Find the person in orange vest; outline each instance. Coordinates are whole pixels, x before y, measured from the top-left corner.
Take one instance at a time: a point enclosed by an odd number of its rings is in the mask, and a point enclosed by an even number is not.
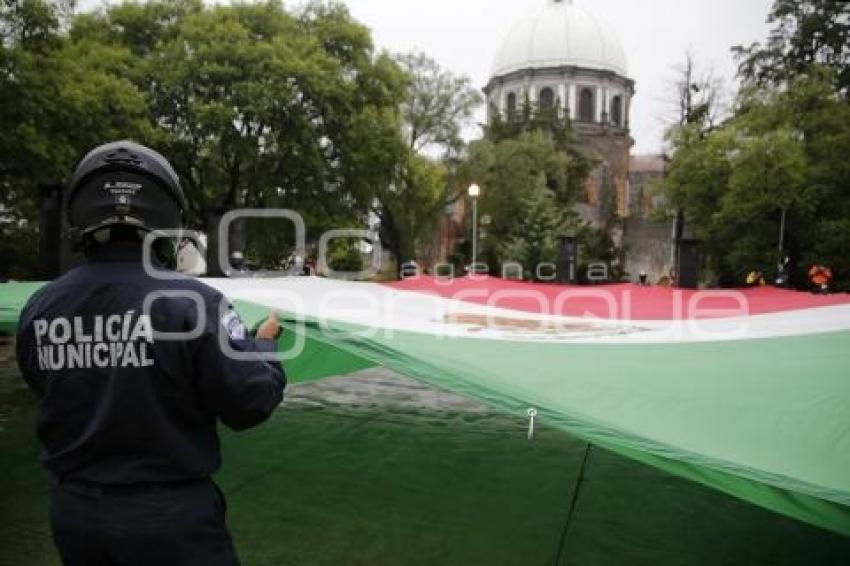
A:
[[[833,273],[830,268],[819,264],[815,264],[810,269],[808,275],[813,288],[813,292],[825,294],[829,292],[829,286],[833,278]]]

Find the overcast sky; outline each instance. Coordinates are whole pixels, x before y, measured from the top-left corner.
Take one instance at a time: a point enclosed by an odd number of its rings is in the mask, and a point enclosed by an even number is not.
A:
[[[633,102],[631,124],[636,154],[661,151],[665,117],[675,116],[676,97],[670,86],[675,77],[674,66],[682,60],[687,49],[691,49],[702,69],[712,68],[716,74],[724,79],[728,90],[733,91],[735,67],[730,51],[730,46],[764,40],[770,27],[764,23],[773,0],[574,0],[618,31],[628,58],[629,74],[636,82],[636,96]],[[354,16],[372,28],[376,44],[392,51],[422,50],[452,71],[469,75],[477,87],[483,87],[487,82],[494,56],[513,23],[548,0],[344,0]]]
[[[672,68],[683,60],[686,49],[692,50],[701,69],[710,68],[724,80],[728,91],[734,91],[734,65],[730,51],[730,46],[764,40],[769,28],[764,22],[773,0],[574,0],[618,31],[628,58],[629,74],[636,82],[636,95],[632,107],[632,135],[635,140],[635,154],[661,151],[665,119],[675,116],[675,92],[670,88],[676,74]],[[354,17],[372,29],[376,46],[395,52],[424,51],[446,68],[471,77],[475,86],[480,88],[486,85],[494,56],[513,23],[548,0],[343,0],[349,7]],[[81,0],[83,9],[99,5],[100,0]],[[301,5],[300,1],[286,1],[287,6]],[[481,130],[472,130],[469,135],[479,135]],[[483,120],[483,108],[478,117]]]

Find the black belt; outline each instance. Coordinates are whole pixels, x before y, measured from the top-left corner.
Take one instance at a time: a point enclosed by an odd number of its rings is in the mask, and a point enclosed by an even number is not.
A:
[[[136,482],[124,484],[104,484],[87,480],[75,479],[76,478],[53,479],[53,486],[59,488],[69,488],[73,491],[77,489],[84,492],[100,494],[127,494],[144,492],[153,490],[183,488],[212,483],[211,477],[203,477],[178,480],[155,482]]]

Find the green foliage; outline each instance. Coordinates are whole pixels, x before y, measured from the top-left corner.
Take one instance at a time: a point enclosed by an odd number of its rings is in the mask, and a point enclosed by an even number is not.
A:
[[[382,147],[379,154],[393,157],[396,167],[389,182],[378,183],[373,212],[380,222],[381,243],[388,248],[398,263],[419,258],[423,249],[430,244],[447,201],[447,164],[452,156],[460,152],[462,148],[461,129],[471,118],[475,109],[481,103],[481,97],[466,76],[457,76],[440,68],[437,63],[423,54],[411,53],[397,56],[396,60],[406,74],[408,91],[401,104],[402,131],[407,147]],[[439,150],[445,156],[444,163],[437,163],[422,154]],[[363,127],[374,128],[377,124],[373,123]]]
[[[558,105],[550,109],[541,108],[526,100],[516,114],[504,117],[494,113],[484,139],[471,145],[465,162],[461,165],[456,180],[458,187],[464,189],[473,181],[482,186],[481,212],[491,218],[483,253],[492,269],[498,272],[498,266],[507,262],[521,262],[527,278],[533,278],[538,264],[557,260],[557,237],[567,234],[576,234],[583,228],[573,206],[583,191],[584,183],[596,163],[580,152],[573,138],[571,122]]]
[[[498,273],[498,266],[507,262],[520,262],[527,278],[533,278],[538,264],[557,260],[557,237],[577,233],[582,226],[573,206],[583,191],[584,184],[595,163],[580,152],[573,138],[571,122],[559,106],[545,110],[526,100],[516,114],[504,117],[494,112],[484,140],[472,144],[457,176],[458,186],[464,188],[474,181],[482,186],[481,212],[491,218],[483,253],[492,269]]]
[[[250,269],[275,271],[288,269],[289,265],[287,262],[292,260],[292,244],[295,240],[295,229],[292,223],[287,219],[276,219],[265,218],[261,219],[248,219],[240,223],[235,223],[231,235],[234,249],[243,249],[245,259]]]
[[[440,149],[448,153],[458,153],[462,147],[461,129],[470,121],[476,108],[482,103],[482,97],[477,89],[473,88],[471,80],[468,76],[458,76],[441,68],[438,63],[424,54],[412,52],[395,57],[398,64],[407,72],[410,82],[409,93],[402,106],[402,110],[409,147],[416,152],[431,148]]]
[[[572,209],[583,181],[584,163],[577,163],[574,155],[559,148],[552,134],[539,129],[519,132],[516,137],[493,140],[486,139],[471,144],[468,159],[462,164],[459,177],[465,185],[474,180],[482,186],[481,214],[491,217],[484,253],[493,269],[504,262],[520,261],[529,275],[534,272],[537,263],[554,261],[557,237],[562,234],[575,232],[579,226],[578,217]]]
[[[337,239],[330,242],[328,253],[328,267],[336,271],[345,272],[358,272],[364,269],[363,255],[357,245],[359,242],[352,240]]]
[[[622,268],[622,264],[619,260],[622,252],[616,247],[609,230],[604,227],[597,228],[585,223],[577,232],[577,237],[580,247],[577,269],[578,278],[580,283],[587,283],[587,276],[590,264],[603,264],[608,268],[608,282],[621,281],[626,275]]]
[[[850,233],[846,219],[850,216],[850,163],[847,159],[850,146],[850,3],[834,0],[776,0],[767,21],[775,25],[766,42],[733,49],[740,63],[739,74],[748,87],[741,93],[739,107],[730,127],[742,129],[750,135],[764,137],[764,141],[750,141],[730,180],[730,196],[725,198],[724,206],[729,211],[717,222],[726,221],[737,211],[752,219],[748,231],[733,226],[725,236],[735,238],[728,265],[723,267],[727,282],[745,268],[743,263],[769,270],[771,255],[767,242],[778,229],[778,209],[788,209],[788,229],[786,249],[801,262],[797,282],[804,280],[803,272],[806,266],[816,262],[833,266],[839,288],[850,289]]]
[[[404,163],[402,172],[397,181],[379,193],[379,205],[375,211],[380,219],[380,234],[382,242],[387,245],[398,263],[418,258],[416,251],[429,244],[437,227],[440,215],[445,205],[445,170],[444,166],[427,158],[411,152]]]
[[[553,263],[557,258],[557,237],[562,231],[564,220],[562,211],[555,204],[555,194],[546,187],[544,174],[540,174],[528,192],[522,196],[516,209],[515,228],[507,239],[501,242],[496,249],[496,258],[499,264],[510,262],[517,262],[524,266],[524,271],[527,278],[535,278],[536,266],[542,263]]]
[[[32,223],[19,224],[7,217],[0,215],[0,277],[16,280],[28,279],[33,273],[38,273],[38,256],[37,233]]]
[[[566,112],[557,104],[549,110],[534,105],[526,98],[518,114],[510,116],[502,116],[497,111],[493,113],[490,124],[486,127],[486,138],[495,143],[519,138],[523,133],[543,132],[552,140],[556,149],[560,154],[561,165],[556,174],[562,176],[564,182],[558,196],[562,201],[572,203],[582,191],[584,182],[597,164],[595,160],[584,155],[579,149],[573,137],[572,124]],[[546,184],[554,190],[558,190],[558,182],[549,180]]]
[[[850,23],[850,3],[842,0],[775,0],[767,22],[775,25],[765,43],[754,43],[748,46],[737,46],[733,50],[739,60],[739,75],[748,82],[762,87],[786,84],[794,78],[806,74],[815,65],[828,68],[834,71],[834,86],[846,96],[850,94]]]
[[[273,206],[298,209],[312,227],[326,227],[341,218],[348,220],[364,216],[374,196],[376,182],[386,182],[392,161],[371,159],[370,148],[358,147],[369,138],[368,146],[398,142],[396,109],[403,92],[403,74],[380,56],[374,56],[368,31],[352,20],[342,5],[309,4],[298,13],[287,13],[277,1],[260,4],[237,4],[187,12],[172,38],[165,29],[158,34],[169,38],[155,45],[146,59],[141,87],[147,87],[152,121],[158,124],[162,141],[186,182],[196,219],[203,225],[214,207]],[[121,40],[134,43],[136,34]]]
[[[695,236],[703,240],[709,267],[724,285],[740,285],[746,273],[753,269],[772,274],[779,256],[779,243],[783,211],[786,218],[783,251],[800,261],[801,268],[815,262],[831,265],[836,272],[839,286],[847,287],[850,282],[846,250],[850,249],[850,233],[843,229],[850,214],[850,195],[847,191],[850,170],[846,157],[850,151],[850,104],[834,89],[834,76],[828,72],[818,72],[795,79],[783,90],[749,88],[742,91],[735,116],[717,130],[705,135],[690,125],[674,130],[671,139],[676,150],[664,185],[669,205],[683,210]]]
[[[312,235],[332,226],[364,222],[379,191],[393,183],[400,165],[406,158],[399,111],[409,77],[388,55],[375,53],[368,29],[353,20],[344,5],[313,1],[294,11],[286,11],[278,1],[206,6],[199,0],[157,0],[107,5],[94,12],[71,17],[67,1],[26,0],[4,4],[0,16],[0,118],[5,128],[0,134],[0,205],[6,217],[33,223],[38,204],[37,185],[66,179],[76,159],[93,146],[112,139],[130,138],[152,145],[168,156],[181,176],[190,204],[189,219],[194,228],[209,229],[217,212],[238,207],[277,207],[295,209],[304,216]],[[287,257],[289,248],[270,237],[258,255]]]
[[[127,138],[146,139],[152,129],[146,117],[144,96],[122,73],[133,64],[131,54],[123,47],[71,41],[62,31],[68,20],[66,3],[41,0],[25,0],[4,5],[0,13],[2,44],[0,51],[0,143],[0,228],[4,233],[4,244],[0,252],[0,261],[11,273],[33,276],[34,258],[28,254],[37,248],[38,231],[36,226],[41,184],[61,182],[85,151],[105,140]]]

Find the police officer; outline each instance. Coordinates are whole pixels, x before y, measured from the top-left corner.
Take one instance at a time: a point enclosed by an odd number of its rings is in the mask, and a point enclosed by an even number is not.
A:
[[[282,400],[286,376],[274,356],[279,330],[273,312],[252,337],[223,295],[202,283],[171,271],[176,249],[172,237],[182,225],[186,203],[177,175],[160,153],[131,142],[115,142],[95,148],[80,161],[68,188],[68,223],[88,261],[39,290],[23,309],[17,341],[18,362],[24,377],[40,401],[37,427],[45,464],[52,480],[50,513],[53,536],[65,566],[131,565],[233,565],[239,563],[226,527],[224,497],[209,477],[220,467],[217,420],[236,430],[251,428],[268,419]],[[142,254],[147,233],[161,236],[147,243],[151,254]]]

